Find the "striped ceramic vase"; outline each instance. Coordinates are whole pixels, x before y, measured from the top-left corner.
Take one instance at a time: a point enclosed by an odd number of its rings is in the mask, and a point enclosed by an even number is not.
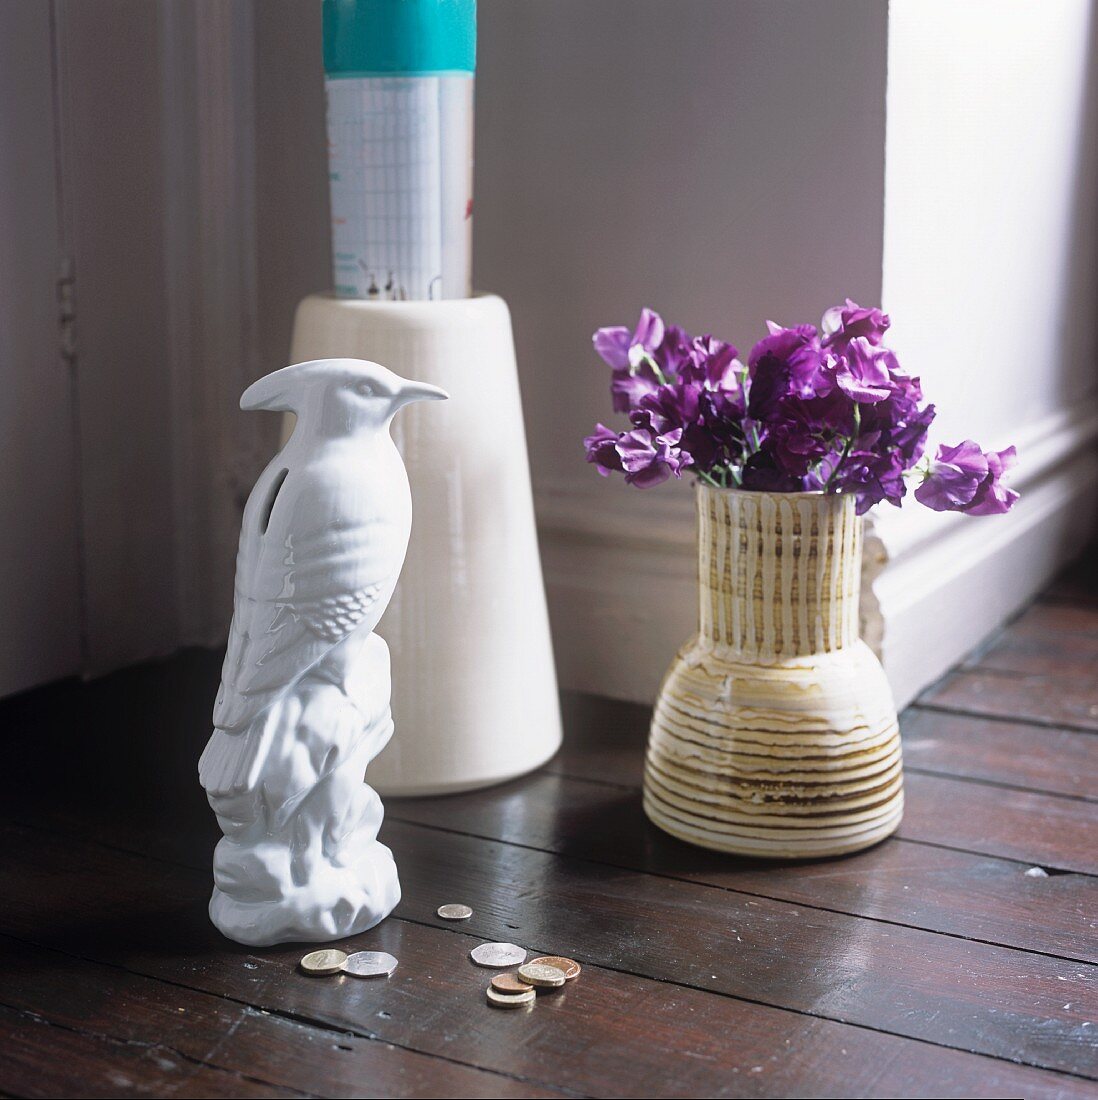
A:
[[[892,695],[878,659],[859,637],[859,597],[862,527],[851,496],[721,490],[698,485],[699,632],[678,653],[664,680],[653,716],[646,764],[644,806],[650,819],[669,833],[707,848],[762,857],[797,858],[834,855],[872,846],[898,828],[903,806],[900,739]]]

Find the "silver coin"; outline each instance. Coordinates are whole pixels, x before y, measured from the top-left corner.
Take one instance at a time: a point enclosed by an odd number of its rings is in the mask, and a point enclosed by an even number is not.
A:
[[[387,977],[393,973],[398,964],[398,960],[392,955],[386,952],[368,951],[361,951],[348,956],[343,965],[343,971],[356,977]]]
[[[479,945],[470,952],[470,956],[473,962],[482,967],[499,969],[515,966],[524,962],[528,953],[522,948],[510,943],[484,943]]]
[[[486,990],[487,1001],[490,1005],[504,1009],[516,1009],[534,1003],[536,995],[534,989],[530,988],[524,992],[516,994],[501,994],[490,986]]]
[[[453,921],[469,919],[473,915],[473,911],[469,906],[462,904],[451,903],[440,906],[437,911],[437,916],[443,919]]]
[[[518,970],[518,977],[524,982],[530,985],[548,988],[558,988],[564,985],[566,980],[565,972],[557,967],[539,962],[523,964]]]
[[[302,958],[299,965],[304,972],[312,976],[324,976],[339,973],[347,959],[347,955],[343,951],[336,949],[321,949],[309,953]]]

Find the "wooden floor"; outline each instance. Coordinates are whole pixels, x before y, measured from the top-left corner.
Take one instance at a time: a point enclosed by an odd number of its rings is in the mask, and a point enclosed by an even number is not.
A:
[[[523,780],[473,795],[390,802],[382,837],[396,853],[405,897],[392,919],[344,946],[390,950],[401,962],[388,982],[306,978],[295,970],[301,947],[249,952],[222,939],[206,920],[210,850],[218,834],[193,775],[218,675],[216,656],[198,652],[86,685],[66,684],[8,701],[0,709],[6,740],[0,909],[0,1092],[23,1096],[961,1096],[1096,1097],[1098,1072],[1098,572],[1080,567],[902,715],[908,804],[899,836],[864,854],[833,861],[785,866],[719,857],[664,837],[641,816],[639,788],[646,717],[642,708],[586,697],[566,698],[567,746],[549,766]],[[479,940],[508,940],[582,961],[581,979],[524,1012],[499,1012],[484,1004],[485,973],[466,956]],[[458,927],[435,918],[445,902],[467,902],[476,915]]]

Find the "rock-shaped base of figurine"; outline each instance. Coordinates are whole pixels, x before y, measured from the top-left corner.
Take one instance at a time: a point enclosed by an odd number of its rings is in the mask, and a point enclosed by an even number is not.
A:
[[[206,792],[224,834],[213,856],[215,886],[209,908],[211,919],[224,935],[243,944],[261,946],[290,941],[328,941],[362,932],[386,918],[401,898],[393,854],[376,839],[384,812],[379,796],[362,781],[368,764],[382,750],[392,734],[389,649],[379,636],[370,633],[342,663],[343,680],[327,662],[301,678],[293,690],[254,720],[264,726],[260,740],[264,757],[260,782],[251,790]],[[215,731],[202,761],[216,771],[218,754],[232,754],[238,735]]]

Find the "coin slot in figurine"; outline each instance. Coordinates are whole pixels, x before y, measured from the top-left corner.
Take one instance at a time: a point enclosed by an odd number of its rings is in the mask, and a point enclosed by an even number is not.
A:
[[[266,534],[275,503],[289,472],[288,469],[283,469],[277,477],[272,487],[267,505],[264,511],[261,527],[261,533]]]
[[[241,397],[241,408],[296,413],[293,434],[258,480],[245,508],[237,564],[233,620],[208,743],[199,763],[199,777],[224,834],[215,851],[210,918],[227,937],[257,947],[289,941],[324,941],[353,935],[378,924],[399,902],[400,886],[391,852],[376,839],[384,810],[376,793],[362,781],[367,767],[393,734],[389,649],[374,630],[393,594],[406,552],[413,515],[407,473],[390,433],[392,418],[408,402],[448,396],[436,387],[401,378],[384,367],[364,360],[330,359],[295,364],[255,382]]]

